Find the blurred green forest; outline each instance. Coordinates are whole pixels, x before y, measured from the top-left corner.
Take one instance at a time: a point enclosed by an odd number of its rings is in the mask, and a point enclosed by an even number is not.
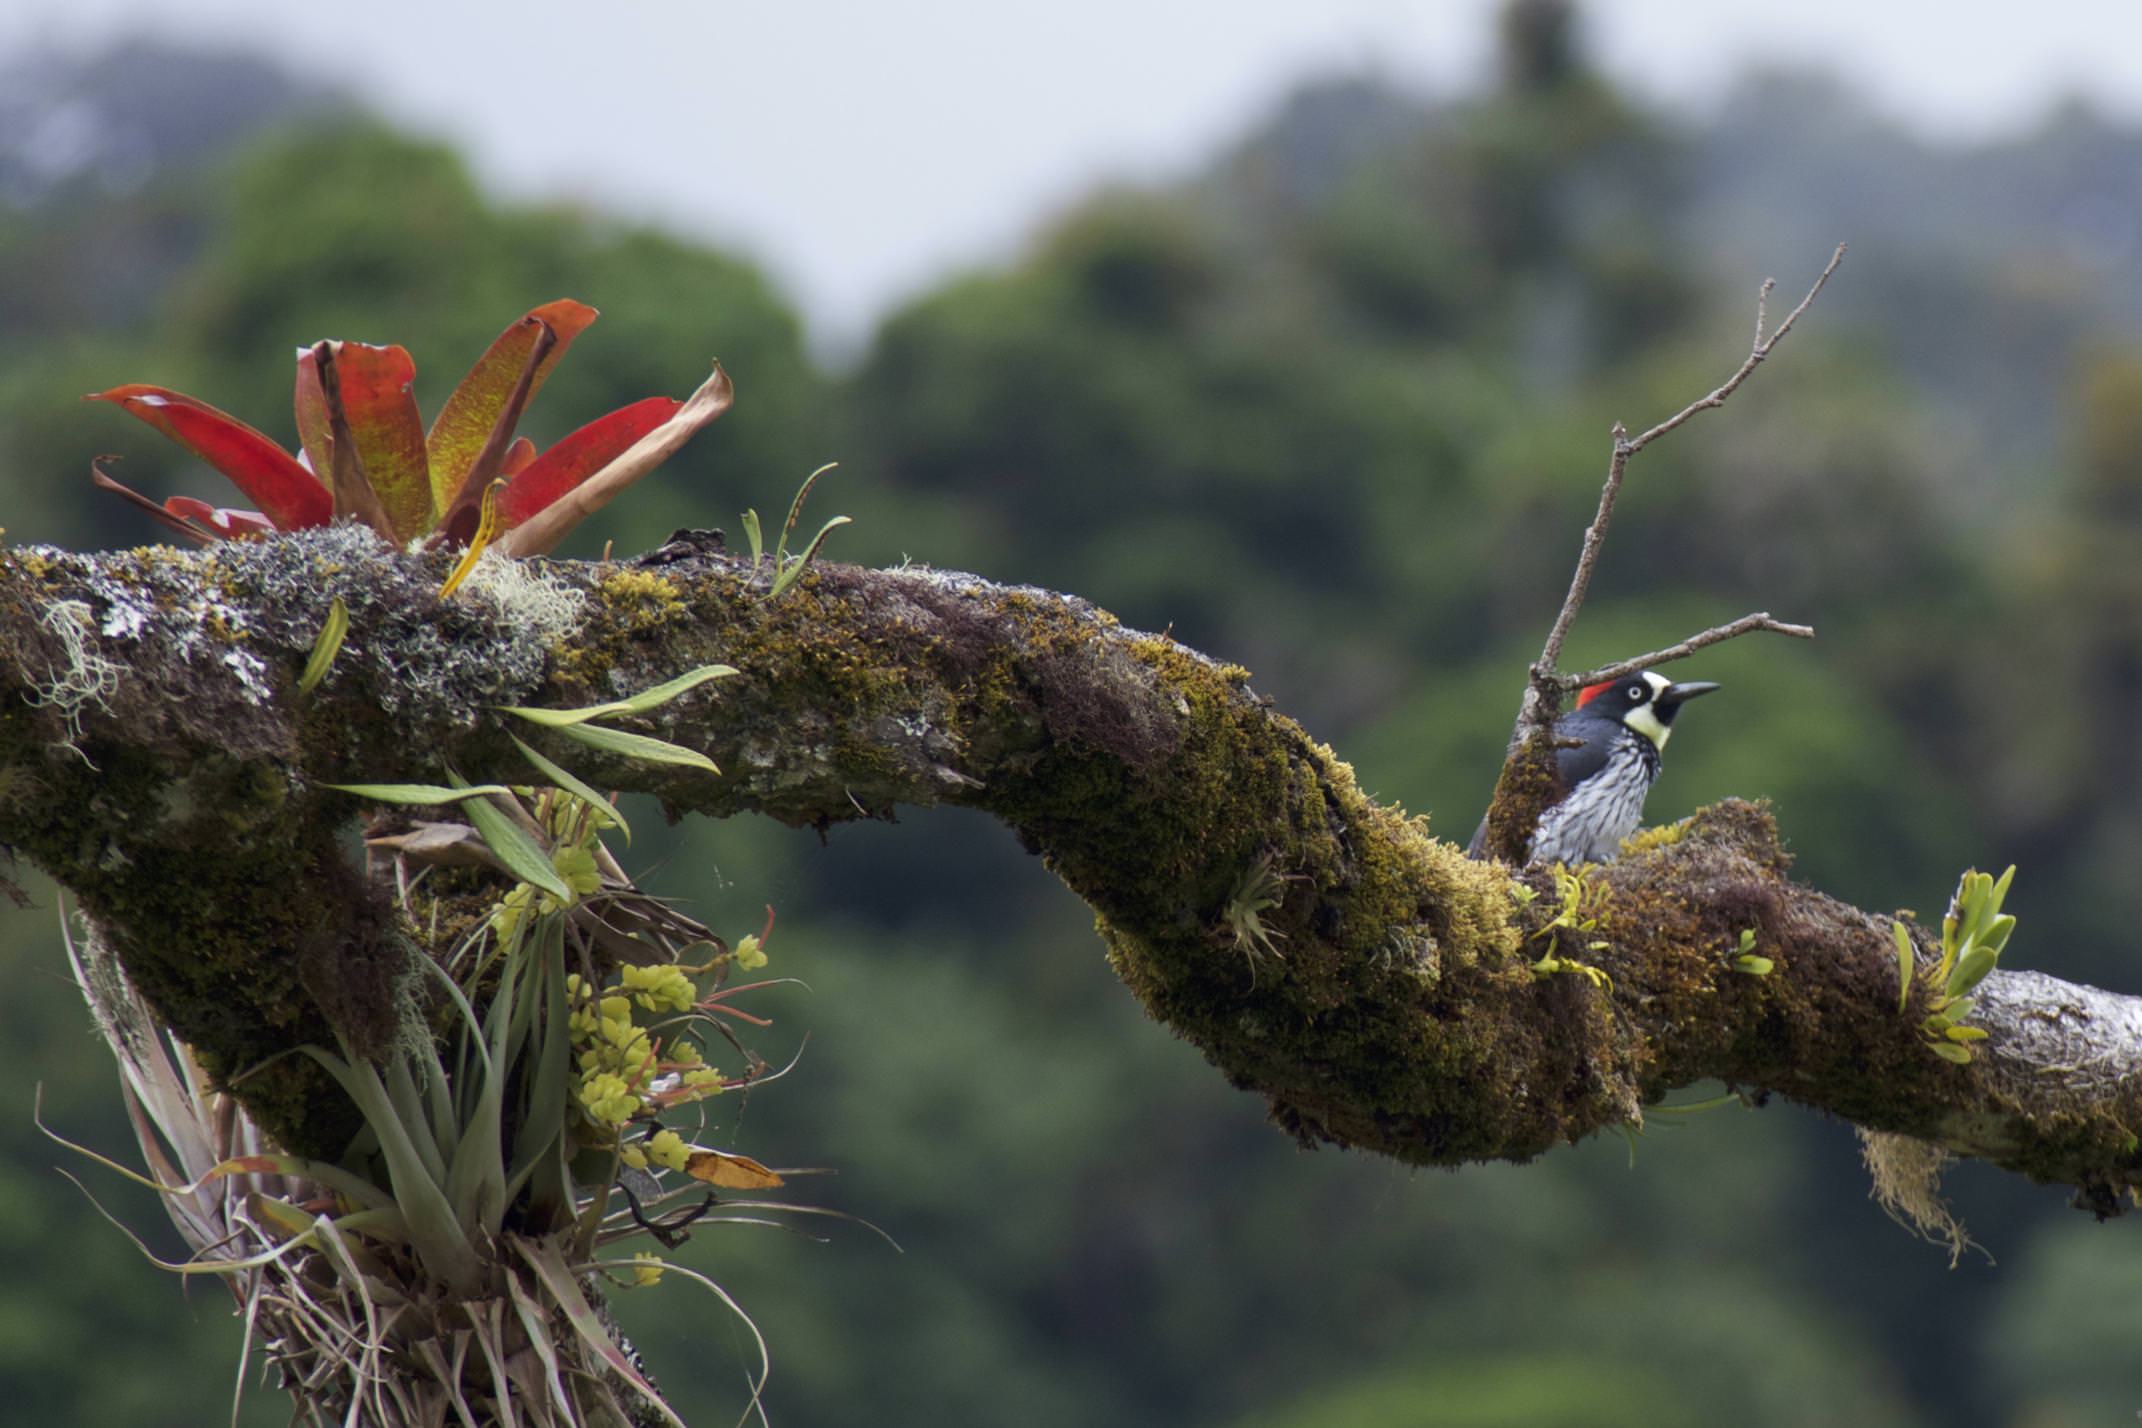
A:
[[[831,558],[923,562],[1067,590],[1254,670],[1258,688],[1353,760],[1366,786],[1463,839],[1486,800],[1527,661],[1558,601],[1619,420],[1649,424],[1711,387],[1744,356],[1758,278],[1795,297],[1841,237],[1853,256],[1781,354],[1735,400],[1639,458],[1572,660],[1615,658],[1754,608],[1816,624],[1818,643],[1742,640],[1685,667],[1728,688],[1687,720],[1649,809],[1661,821],[1728,793],[1772,798],[1806,879],[1866,906],[1937,908],[1962,866],[2020,863],[2012,963],[2139,991],[2142,746],[2128,728],[2142,678],[2142,133],[2074,105],[1977,148],[1929,144],[1821,74],[1752,74],[1703,117],[1648,110],[1597,72],[1558,6],[1512,7],[1497,70],[1465,94],[1425,96],[1358,74],[1310,82],[1192,175],[1100,192],[1041,223],[1017,259],[950,279],[889,316],[848,371],[816,364],[794,308],[746,257],[575,206],[502,203],[452,150],[257,59],[152,46],[0,63],[0,455],[9,539],[89,547],[154,541],[155,528],[88,490],[87,459],[116,451],[130,485],[231,501],[212,475],[80,394],[130,380],[178,386],[288,440],[291,347],[327,335],[407,344],[428,412],[505,321],[563,295],[604,310],[530,414],[539,440],[644,394],[684,395],[718,355],[738,380],[740,406],[567,552],[627,551],[783,503],[809,468],[837,457],[817,514],[852,513]],[[749,1306],[774,1346],[770,1413],[782,1425],[1699,1425],[2084,1425],[2142,1410],[2142,1245],[2065,1208],[2065,1193],[1963,1165],[1949,1188],[1985,1250],[1955,1268],[1868,1203],[1851,1131],[1784,1105],[1654,1121],[1645,1135],[1447,1175],[1295,1147],[1114,985],[1083,909],[993,824],[920,812],[818,837],[738,821],[641,838],[631,864],[732,935],[777,906],[775,1027],[760,1049],[798,1069],[727,1113],[727,1143],[773,1162],[837,1167],[805,1197],[868,1216],[905,1246],[734,1228],[687,1253]],[[169,1253],[156,1208],[37,1136],[30,1111],[111,1153],[127,1153],[112,1072],[66,979],[52,891],[33,877],[34,908],[2,913],[0,1037],[16,1070],[0,1097],[0,1367],[15,1422],[211,1422],[225,1411],[238,1337],[225,1292],[150,1269],[53,1166],[81,1172],[112,1211]],[[735,1324],[693,1288],[671,1284],[621,1306],[664,1386],[705,1422],[739,1411],[748,1353]],[[245,1421],[282,1422],[280,1396],[255,1388]]]

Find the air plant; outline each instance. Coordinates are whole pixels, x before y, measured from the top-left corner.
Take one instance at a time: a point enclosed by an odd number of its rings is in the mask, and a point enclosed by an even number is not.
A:
[[[394,864],[404,908],[432,866],[485,867],[497,876],[498,897],[448,953],[420,964],[432,996],[429,1026],[370,1061],[342,1042],[295,1048],[327,1073],[361,1113],[365,1132],[333,1160],[285,1154],[156,1022],[110,949],[93,935],[75,944],[75,974],[116,1054],[146,1174],[85,1150],[90,1160],[160,1192],[192,1255],[165,1268],[222,1281],[305,1423],[496,1424],[549,1428],[662,1421],[683,1428],[608,1319],[603,1298],[676,1276],[706,1288],[743,1323],[756,1351],[747,1416],[760,1417],[766,1345],[727,1290],[671,1255],[694,1231],[838,1212],[764,1197],[798,1173],[696,1141],[709,1100],[771,1082],[783,1074],[739,1040],[735,1027],[771,1024],[734,1000],[789,979],[732,980],[766,966],[771,922],[732,945],[626,880],[600,838],[606,828],[630,834],[609,798],[516,739],[548,784],[336,784],[367,803],[423,811],[452,806],[467,823],[419,820],[405,833],[376,824],[367,849]],[[508,709],[526,723],[563,732],[593,728],[590,719],[641,713],[736,671],[706,665],[626,699],[575,710]],[[638,758],[693,754],[649,737]]]
[[[125,384],[85,398],[113,403],[191,451],[236,484],[258,510],[226,509],[183,495],[156,502],[126,487],[93,462],[93,479],[188,539],[204,542],[322,526],[343,518],[359,520],[396,546],[494,548],[508,557],[547,553],[584,518],[650,471],[731,404],[734,390],[720,365],[687,401],[652,396],[589,422],[541,453],[515,431],[521,415],[572,341],[595,320],[597,310],[570,299],[540,305],[505,329],[460,383],[425,431],[413,394],[415,363],[403,347],[326,340],[297,351],[294,404],[299,447],[294,454],[260,431],[199,400],[155,385]]]

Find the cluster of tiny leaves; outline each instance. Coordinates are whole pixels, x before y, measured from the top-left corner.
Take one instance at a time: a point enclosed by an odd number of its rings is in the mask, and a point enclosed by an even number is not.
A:
[[[1599,951],[1610,945],[1596,936],[1606,923],[1608,890],[1604,883],[1588,880],[1559,862],[1552,869],[1556,900],[1555,914],[1532,935],[1533,939],[1548,938],[1547,950],[1531,967],[1537,977],[1561,974],[1581,975],[1600,989],[1612,991],[1611,978],[1600,968],[1559,954],[1556,933],[1565,930],[1584,939],[1586,951]],[[1510,894],[1520,907],[1530,905],[1539,895],[1525,884],[1511,884]]]
[[[1995,968],[2017,921],[1999,910],[2016,871],[2012,864],[1998,879],[1974,869],[1964,872],[1942,923],[1942,954],[1929,979],[1938,987],[1920,1027],[1929,1051],[1956,1064],[1968,1064],[1974,1057],[1969,1043],[1986,1039],[1985,1029],[1965,1024],[1974,1006],[1973,991]],[[1917,969],[1911,941],[1901,921],[1891,923],[1899,962],[1899,1012],[1907,1010]]]

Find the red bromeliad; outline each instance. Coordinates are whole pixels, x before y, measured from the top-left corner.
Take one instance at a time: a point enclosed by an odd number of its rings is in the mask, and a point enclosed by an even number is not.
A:
[[[561,299],[531,310],[497,337],[424,431],[413,395],[414,363],[404,347],[325,341],[298,351],[295,396],[299,454],[214,407],[161,387],[139,384],[116,387],[86,398],[112,402],[174,440],[232,480],[259,510],[226,510],[179,495],[159,505],[92,466],[93,481],[138,505],[175,532],[199,542],[323,526],[345,517],[361,520],[398,548],[423,537],[427,547],[488,545],[512,557],[547,552],[580,520],[655,466],[729,406],[733,390],[720,367],[687,402],[652,396],[581,426],[540,455],[527,439],[513,435],[521,413],[575,337],[596,319],[595,308]]]

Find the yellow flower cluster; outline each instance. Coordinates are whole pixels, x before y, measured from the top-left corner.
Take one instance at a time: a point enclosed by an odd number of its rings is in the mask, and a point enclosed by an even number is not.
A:
[[[699,1047],[686,1036],[656,1037],[635,1021],[635,1009],[657,1016],[690,1011],[697,998],[697,988],[684,969],[675,964],[627,965],[620,966],[618,986],[600,995],[577,974],[567,975],[569,1027],[579,1069],[578,1100],[595,1123],[615,1130],[650,1108],[650,1096],[658,1095],[657,1109],[719,1093],[724,1088],[721,1073],[703,1064]],[[629,1164],[645,1165],[627,1154]]]
[[[620,967],[620,984],[643,1009],[653,1012],[666,1011],[681,1013],[689,1010],[697,999],[697,987],[676,964],[641,966],[628,964]]]
[[[646,1169],[650,1163],[665,1169],[684,1171],[693,1147],[674,1131],[664,1128],[641,1142],[624,1146],[620,1151],[620,1157],[625,1164],[637,1169]]]
[[[641,1099],[621,1076],[607,1072],[584,1074],[579,1094],[581,1102],[591,1118],[601,1124],[615,1127],[625,1124],[641,1107]]]

